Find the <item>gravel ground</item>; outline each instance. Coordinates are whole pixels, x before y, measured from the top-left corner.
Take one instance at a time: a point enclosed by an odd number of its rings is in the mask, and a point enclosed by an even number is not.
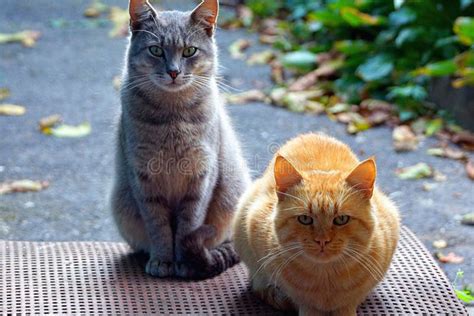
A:
[[[83,18],[82,14],[89,1],[3,0],[0,12],[0,32],[12,32],[24,29],[35,29],[43,33],[35,48],[28,49],[16,44],[0,46],[0,87],[10,87],[12,95],[8,102],[25,105],[28,109],[25,116],[0,118],[0,181],[19,179],[49,180],[52,185],[42,192],[0,196],[0,239],[23,240],[121,240],[107,208],[107,193],[110,187],[112,173],[114,125],[120,105],[118,95],[112,85],[112,78],[120,73],[127,39],[112,39],[107,36],[111,25],[94,25]],[[449,245],[445,252],[452,251],[466,258],[461,265],[448,264],[442,266],[452,281],[458,268],[465,270],[465,281],[474,284],[474,228],[459,224],[459,217],[474,210],[474,183],[466,177],[463,167],[458,162],[425,155],[426,150],[437,142],[427,138],[417,151],[401,154],[394,153],[391,142],[391,130],[385,127],[372,129],[357,136],[346,135],[345,127],[324,117],[298,114],[263,104],[252,104],[228,106],[255,177],[263,171],[277,145],[303,132],[321,131],[348,142],[362,158],[372,155],[377,157],[379,172],[378,185],[400,205],[403,223],[413,230],[431,251],[433,240],[446,239]],[[226,48],[238,38],[250,38],[254,44],[249,51],[262,49],[257,43],[256,36],[242,30],[234,31],[219,30],[217,37],[221,53],[222,74],[228,83],[240,90],[270,87],[269,72],[266,66],[247,66],[244,61],[231,59]],[[37,125],[40,118],[55,113],[61,114],[66,123],[76,124],[89,120],[93,129],[89,136],[77,139],[62,139],[45,136],[38,132]],[[424,181],[406,181],[398,179],[393,173],[396,168],[412,165],[424,161],[447,176],[447,180],[436,184],[432,191],[427,192],[422,189]],[[190,9],[194,6],[190,1],[177,1],[176,7]],[[103,1],[125,7],[126,1]]]

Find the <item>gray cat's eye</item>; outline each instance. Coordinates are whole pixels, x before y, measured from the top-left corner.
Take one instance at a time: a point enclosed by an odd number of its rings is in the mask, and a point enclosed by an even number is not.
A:
[[[336,225],[340,226],[344,225],[348,223],[350,219],[350,216],[346,215],[342,215],[335,218],[334,217],[333,223]]]
[[[158,57],[162,57],[164,53],[163,50],[163,49],[158,46],[150,46],[149,49],[149,51],[153,56]]]
[[[313,222],[313,218],[309,216],[305,215],[299,215],[297,218],[300,223],[304,225],[311,225]]]
[[[183,50],[183,57],[190,57],[194,55],[197,51],[197,49],[198,48],[190,46],[192,47],[188,47]]]

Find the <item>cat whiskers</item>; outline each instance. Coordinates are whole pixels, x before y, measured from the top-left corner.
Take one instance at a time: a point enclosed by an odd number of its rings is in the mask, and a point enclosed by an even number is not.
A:
[[[242,91],[236,88],[235,88],[224,82],[226,80],[222,77],[218,76],[195,75],[193,75],[193,77],[194,81],[203,85],[203,86],[207,86],[212,79],[215,79],[215,81],[218,87],[225,92],[230,92],[230,89],[231,90],[239,92]]]
[[[355,250],[350,248],[346,248],[345,250],[344,248],[343,254],[344,254],[358,263],[370,274],[373,279],[379,281],[383,279],[384,275],[381,270],[379,266],[374,260],[371,256],[369,260],[369,257],[362,257],[361,253],[356,251]],[[368,261],[364,261],[365,258]]]
[[[304,253],[304,250],[300,250],[288,258],[284,262],[279,265],[277,269],[275,269],[270,277],[270,283],[273,284],[277,285],[278,283],[277,281],[281,274],[288,265],[293,261],[297,259],[300,255]]]
[[[265,256],[259,259],[257,262],[259,262],[263,261],[259,267],[251,277],[252,280],[262,269],[263,269],[275,260],[293,251],[302,249],[300,244],[298,243],[292,243],[282,248],[276,248],[279,249],[275,252],[271,252]]]

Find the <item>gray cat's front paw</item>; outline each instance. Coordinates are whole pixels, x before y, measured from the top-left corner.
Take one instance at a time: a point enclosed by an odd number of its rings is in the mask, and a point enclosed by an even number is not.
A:
[[[169,277],[174,275],[174,272],[173,263],[169,262],[164,262],[156,258],[150,258],[146,265],[145,272],[153,276],[160,277],[160,278]]]

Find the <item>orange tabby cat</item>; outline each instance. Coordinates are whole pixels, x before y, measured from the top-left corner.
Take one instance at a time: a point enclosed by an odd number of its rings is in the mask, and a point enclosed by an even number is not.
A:
[[[236,248],[250,272],[253,290],[264,300],[279,309],[298,309],[300,315],[355,315],[357,307],[383,277],[389,266],[399,238],[399,218],[397,209],[391,200],[375,187],[376,167],[373,158],[360,162],[347,145],[325,135],[307,134],[291,140],[280,149],[263,176],[254,183],[241,198],[234,224],[234,235]]]

